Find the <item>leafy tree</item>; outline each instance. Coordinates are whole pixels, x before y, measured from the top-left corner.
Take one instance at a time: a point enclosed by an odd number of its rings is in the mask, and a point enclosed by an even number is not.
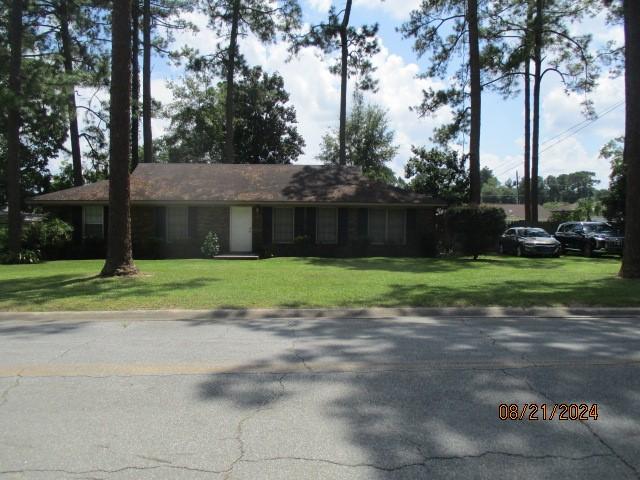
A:
[[[235,89],[236,68],[240,59],[238,44],[238,38],[251,32],[264,43],[275,41],[279,32],[288,34],[300,26],[301,11],[297,0],[280,0],[273,2],[266,0],[206,0],[206,10],[209,16],[209,23],[220,36],[224,35],[229,41],[218,53],[218,57],[221,61],[226,78],[225,115],[225,141],[224,158],[226,163],[235,163],[235,106],[236,102]]]
[[[54,174],[52,177],[49,189],[52,191],[56,191],[73,187],[74,186],[75,174],[74,169],[72,164],[65,160],[62,160],[58,173]],[[108,179],[108,171],[94,168],[95,167],[83,168],[83,182],[94,183],[100,180]]]
[[[518,199],[518,193],[514,184],[509,180],[503,185],[488,167],[483,167],[481,171],[482,191],[482,199],[483,203],[502,203],[506,204],[513,203],[517,203]]]
[[[245,69],[237,82],[234,139],[234,150],[237,154],[237,160],[243,163],[290,163],[295,161],[303,151],[304,141],[298,132],[295,108],[288,103],[290,97],[284,88],[284,81],[280,75],[266,73],[259,67]],[[163,151],[161,156],[167,161],[219,163],[224,161],[225,123],[225,83],[220,83],[216,86],[210,86],[211,79],[206,75],[197,74],[188,76],[183,83],[171,85],[175,101],[167,109],[171,122],[169,133],[162,139]]]
[[[292,51],[297,54],[301,48],[310,47],[317,47],[327,56],[339,51],[340,55],[334,64],[330,67],[330,71],[335,74],[339,74],[341,79],[340,116],[338,135],[338,158],[341,165],[347,165],[347,88],[348,78],[354,75],[358,76],[356,90],[375,90],[377,83],[371,76],[375,69],[371,62],[370,58],[380,51],[376,36],[378,29],[378,25],[363,25],[358,28],[350,25],[352,0],[345,0],[345,8],[338,13],[334,6],[330,7],[327,20],[317,25],[310,26],[308,32],[293,38]]]
[[[65,0],[40,0],[40,15],[47,24],[56,39],[51,46],[51,51],[60,57],[66,85],[67,118],[75,186],[83,185],[82,166],[82,156],[80,144],[81,135],[78,123],[78,109],[76,103],[75,88],[79,85],[101,86],[108,82],[108,55],[104,49],[105,21],[106,9],[84,0],[77,1]]]
[[[456,109],[453,122],[438,129],[433,139],[444,146],[461,133],[470,131],[469,160],[470,201],[479,205],[481,192],[480,169],[481,90],[480,27],[478,0],[424,0],[418,9],[411,12],[410,20],[402,25],[400,30],[405,38],[414,38],[414,49],[420,57],[431,51],[431,66],[423,76],[428,77],[444,77],[448,74],[450,61],[458,54],[461,60],[450,87],[437,91],[431,89],[423,92],[423,103],[416,108],[421,116],[432,114],[444,106],[449,106]],[[470,110],[466,106],[466,98],[470,98]]]
[[[624,161],[624,137],[619,137],[607,143],[600,151],[600,157],[610,161],[611,169],[609,189],[604,195],[602,199],[604,210],[604,216],[609,220],[623,226],[625,217],[626,187]]]
[[[450,204],[459,204],[467,202],[469,197],[469,188],[468,173],[465,167],[466,156],[461,156],[454,150],[433,148],[429,150],[423,147],[412,146],[412,154],[405,167],[405,175],[409,182],[409,187],[414,191],[432,196],[445,201]]]
[[[593,198],[583,198],[578,200],[578,204],[576,210],[575,209],[576,220],[585,221],[591,221],[592,217],[601,215],[602,211],[602,204]]]
[[[129,170],[130,164],[130,128],[131,80],[131,0],[113,0],[112,25],[112,57],[110,99],[110,169],[109,192],[109,228],[107,256],[101,276],[125,276],[137,273],[137,269],[133,263],[131,239],[130,196]]]
[[[376,104],[366,104],[362,93],[355,91],[353,105],[346,123],[346,164],[360,166],[365,174],[376,178],[389,180],[386,164],[395,157],[398,147],[393,144],[394,136],[394,131],[390,129],[386,110]],[[327,164],[341,164],[340,155],[339,131],[333,130],[323,136],[321,144],[321,151],[317,158]],[[392,175],[392,183],[395,183],[395,176]]]
[[[567,174],[562,174],[556,177],[550,175],[543,181],[538,181],[545,193],[543,201],[574,203],[583,198],[591,198],[595,196],[596,190],[595,186],[600,182],[595,177],[595,172],[580,171]]]

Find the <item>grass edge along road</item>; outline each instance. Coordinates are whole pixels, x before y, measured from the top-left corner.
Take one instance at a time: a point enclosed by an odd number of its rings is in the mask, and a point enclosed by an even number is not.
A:
[[[35,265],[0,265],[0,311],[17,311],[254,308],[285,307],[293,308],[334,307],[382,307],[507,306],[520,307],[543,306],[640,306],[640,282],[616,278],[621,264],[617,258],[584,258],[576,256],[557,258],[522,258],[502,256],[485,256],[476,261],[465,258],[362,258],[340,259],[314,258],[278,258],[256,261],[228,261],[197,259],[161,260],[140,260],[136,262],[143,274],[133,278],[102,279],[96,276],[104,261],[98,260],[53,261]]]

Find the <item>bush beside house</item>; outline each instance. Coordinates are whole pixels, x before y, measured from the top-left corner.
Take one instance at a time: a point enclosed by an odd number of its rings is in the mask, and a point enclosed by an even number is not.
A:
[[[446,230],[450,246],[456,254],[472,255],[476,260],[480,254],[495,250],[498,238],[506,228],[506,216],[503,209],[494,207],[463,205],[449,208],[445,216]]]

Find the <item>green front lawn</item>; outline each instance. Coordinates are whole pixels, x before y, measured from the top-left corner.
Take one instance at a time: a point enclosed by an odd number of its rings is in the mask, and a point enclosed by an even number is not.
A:
[[[103,261],[57,261],[34,265],[0,265],[0,310],[32,311],[67,310],[169,309],[176,308],[194,309],[276,307],[465,306],[469,305],[548,306],[561,305],[640,306],[640,282],[616,278],[620,264],[618,259],[569,257],[554,259],[535,259],[490,256],[474,261],[467,259],[446,259],[378,258],[356,259],[282,258],[258,261],[169,260],[136,262],[143,273],[138,278],[102,279],[95,276],[102,266]]]

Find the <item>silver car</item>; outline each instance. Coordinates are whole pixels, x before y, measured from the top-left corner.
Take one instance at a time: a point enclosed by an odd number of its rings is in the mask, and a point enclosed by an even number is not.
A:
[[[561,247],[561,243],[542,228],[520,227],[514,227],[505,231],[501,237],[499,243],[499,250],[501,254],[512,253],[521,256],[531,255],[552,256],[556,257],[560,255]]]

